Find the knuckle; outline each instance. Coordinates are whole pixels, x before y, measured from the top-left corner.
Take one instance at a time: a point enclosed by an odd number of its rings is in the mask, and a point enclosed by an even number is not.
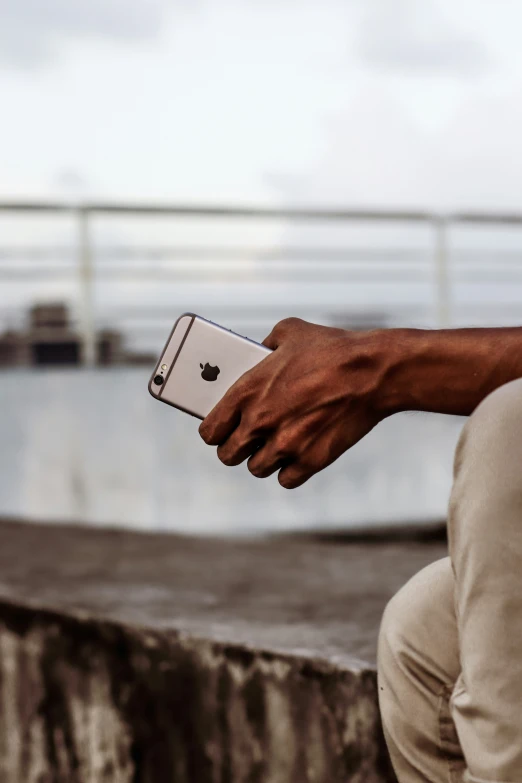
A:
[[[250,437],[260,437],[270,429],[272,423],[273,415],[270,410],[261,408],[256,408],[255,415],[247,414],[244,417],[245,428],[248,432]]]
[[[293,456],[295,453],[295,437],[293,433],[287,431],[279,433],[274,444],[274,453],[277,458],[281,458]]]
[[[247,467],[252,475],[261,477],[261,475],[265,473],[266,467],[262,456],[260,456],[260,453],[256,451],[249,458],[247,462]]]
[[[247,396],[250,389],[249,376],[249,371],[247,370],[243,375],[238,378],[230,388],[226,391],[227,398],[226,402],[231,405],[235,406],[241,403],[246,396]]]
[[[311,474],[317,470],[316,462],[309,457],[305,455],[300,455],[296,461],[296,471],[297,469],[301,475],[307,475]]]
[[[302,322],[302,319],[294,316],[288,316],[277,323],[275,328],[282,332],[290,329],[298,325]]]

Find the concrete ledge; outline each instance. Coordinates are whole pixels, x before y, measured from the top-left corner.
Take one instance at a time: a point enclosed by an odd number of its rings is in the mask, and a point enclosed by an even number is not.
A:
[[[395,780],[384,743],[377,703],[374,649],[380,620],[386,601],[418,569],[447,553],[445,545],[429,543],[349,544],[292,540],[229,541],[3,522],[0,526],[0,778],[3,783],[91,783],[321,783],[391,783]]]
[[[284,538],[296,537],[301,540],[321,541],[335,543],[374,543],[378,545],[385,543],[401,541],[410,542],[432,542],[447,543],[447,526],[446,521],[434,521],[430,520],[420,524],[416,523],[380,525],[370,527],[352,528],[321,528],[320,530],[300,533],[296,536],[292,534],[285,534]]]

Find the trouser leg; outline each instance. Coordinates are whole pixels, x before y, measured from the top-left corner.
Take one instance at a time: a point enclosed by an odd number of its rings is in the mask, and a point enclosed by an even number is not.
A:
[[[454,482],[450,503],[448,521],[449,549],[455,581],[455,606],[458,629],[461,666],[460,681],[449,704],[467,764],[464,781],[515,783],[522,781],[522,378],[504,385],[488,396],[477,408],[464,427],[455,457]]]
[[[444,567],[433,564],[413,577],[387,605],[381,626],[378,657],[379,693],[385,736],[400,783],[423,779],[448,782],[462,780],[468,783],[517,783],[522,780],[522,379],[503,386],[485,398],[465,424],[455,453],[454,478],[448,513],[448,535],[453,588],[450,601],[451,581],[446,567],[445,590],[434,572]],[[431,579],[432,599],[428,596]]]
[[[460,670],[457,630],[454,607],[454,579],[449,556],[428,565],[412,577],[387,604],[381,623],[378,642],[378,689],[380,710],[385,738],[394,770],[400,783],[461,783],[465,763],[449,710],[449,700]]]

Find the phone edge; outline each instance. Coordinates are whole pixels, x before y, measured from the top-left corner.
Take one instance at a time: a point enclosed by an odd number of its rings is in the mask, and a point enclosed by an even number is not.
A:
[[[150,377],[148,385],[149,394],[157,401],[166,402],[159,396],[155,395],[152,391],[152,383],[168,346],[170,342],[178,324],[183,317],[190,316],[191,320],[186,330],[167,375],[165,380],[165,384],[170,374],[184,342],[192,326],[197,315],[190,312],[184,312],[177,318],[165,343]]]

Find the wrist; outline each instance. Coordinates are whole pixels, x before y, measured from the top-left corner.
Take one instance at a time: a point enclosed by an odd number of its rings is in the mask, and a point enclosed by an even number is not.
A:
[[[468,415],[487,391],[489,372],[487,347],[484,341],[477,340],[476,330],[433,330],[410,328],[379,329],[374,338],[377,363],[380,369],[375,396],[376,411],[384,417],[406,411],[420,411],[464,415]]]
[[[464,330],[430,330],[410,328],[373,329],[363,337],[365,357],[372,357],[368,363],[371,368],[372,384],[366,384],[373,409],[381,419],[400,412],[415,411],[468,414],[473,392],[483,384],[485,366],[483,351],[477,351],[476,341],[462,340]]]
[[[380,420],[395,413],[410,409],[417,404],[413,397],[414,377],[415,371],[418,366],[418,355],[421,350],[420,333],[414,337],[409,333],[416,331],[400,328],[361,331],[339,330],[342,348],[342,352],[343,386],[346,390],[347,401],[351,403],[354,397],[364,402]]]
[[[522,375],[522,328],[504,328],[466,328],[442,330],[429,330],[406,328],[377,330],[367,334],[371,343],[378,380],[375,387],[374,400],[375,410],[383,417],[407,410],[432,412],[468,416],[486,395],[499,386]]]
[[[431,333],[426,330],[401,328],[371,330],[367,335],[374,361],[376,381],[373,397],[373,406],[377,414],[383,418],[405,410],[423,410],[422,391],[426,362],[429,351]]]

